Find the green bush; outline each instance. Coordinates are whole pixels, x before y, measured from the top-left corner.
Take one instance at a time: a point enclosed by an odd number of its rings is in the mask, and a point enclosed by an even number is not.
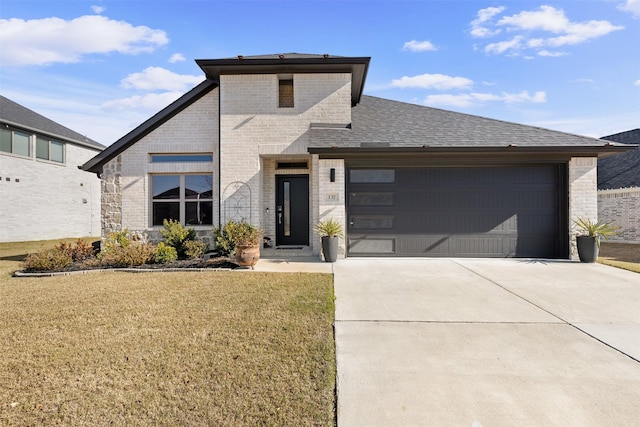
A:
[[[46,271],[62,269],[72,264],[73,260],[70,254],[65,250],[61,250],[54,248],[49,249],[45,249],[33,254],[29,254],[24,261],[24,266],[27,271]]]
[[[133,235],[126,229],[122,231],[110,233],[105,241],[103,249],[98,256],[102,265],[112,267],[129,267],[147,264],[153,262],[154,258],[155,247],[151,244],[146,242],[144,238],[138,235]]]
[[[216,249],[223,255],[235,255],[235,250],[237,245],[259,245],[263,233],[262,229],[257,228],[250,224],[245,222],[236,222],[231,220],[221,228],[214,228],[214,233],[216,245]]]
[[[174,247],[166,245],[165,243],[161,242],[156,246],[154,254],[154,259],[156,263],[164,264],[173,261],[175,261],[178,257],[177,251]]]
[[[163,224],[164,228],[161,233],[167,245],[175,248],[180,259],[186,258],[186,249],[185,244],[186,242],[195,240],[196,233],[194,229],[184,227],[179,221],[173,220],[168,220],[164,219]]]
[[[155,247],[149,243],[135,241],[130,243],[126,246],[113,246],[109,248],[109,250],[101,252],[100,257],[101,265],[111,267],[132,267],[151,263],[154,259]]]
[[[204,242],[196,240],[189,240],[184,243],[185,249],[185,255],[189,258],[201,258],[205,254],[208,249],[208,245]]]

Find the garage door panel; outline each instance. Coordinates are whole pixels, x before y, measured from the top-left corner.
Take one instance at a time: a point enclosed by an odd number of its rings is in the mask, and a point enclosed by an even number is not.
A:
[[[393,173],[388,169],[366,172],[366,168],[356,170],[357,183],[351,181],[355,169],[349,169],[347,211],[349,222],[347,227],[349,255],[421,256],[560,257],[561,214],[560,176],[564,169],[557,165],[541,165],[532,167],[436,168],[396,168]]]

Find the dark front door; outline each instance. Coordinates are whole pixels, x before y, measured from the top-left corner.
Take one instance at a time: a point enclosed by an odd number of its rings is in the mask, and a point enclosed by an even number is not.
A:
[[[276,178],[276,227],[277,231],[276,236],[276,245],[309,245],[309,179],[308,175],[278,175]]]

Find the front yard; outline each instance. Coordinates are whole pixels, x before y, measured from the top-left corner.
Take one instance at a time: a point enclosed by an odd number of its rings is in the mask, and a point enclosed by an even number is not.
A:
[[[4,255],[0,267],[0,420],[9,425],[61,424],[76,425],[334,425],[335,353],[332,326],[334,311],[332,279],[330,275],[310,274],[285,274],[227,271],[134,274],[117,272],[46,278],[12,278],[9,273],[20,268],[20,263]]]

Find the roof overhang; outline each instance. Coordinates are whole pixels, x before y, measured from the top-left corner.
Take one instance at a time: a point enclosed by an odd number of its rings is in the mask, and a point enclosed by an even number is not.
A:
[[[207,78],[219,83],[220,75],[260,74],[272,74],[276,73],[285,74],[314,73],[350,73],[352,77],[351,94],[352,107],[358,104],[363,91],[369,64],[371,57],[337,57],[326,55],[322,57],[289,57],[281,54],[282,58],[248,58],[214,59],[200,59],[195,61],[204,72]]]
[[[217,83],[209,80],[205,80],[177,100],[172,103],[127,134],[81,166],[83,170],[101,174],[103,165],[112,159],[145,136],[182,111],[190,105],[217,87]]]
[[[467,157],[474,158],[513,160],[530,160],[541,161],[554,159],[559,160],[567,160],[573,157],[596,157],[601,158],[634,150],[638,145],[605,144],[601,146],[558,146],[536,147],[523,147],[512,145],[501,147],[436,147],[424,146],[420,147],[366,148],[340,148],[336,147],[324,148],[308,148],[309,154],[318,154],[321,159],[364,159],[387,158],[391,156],[411,158],[430,158],[439,159],[450,158],[450,159]]]

